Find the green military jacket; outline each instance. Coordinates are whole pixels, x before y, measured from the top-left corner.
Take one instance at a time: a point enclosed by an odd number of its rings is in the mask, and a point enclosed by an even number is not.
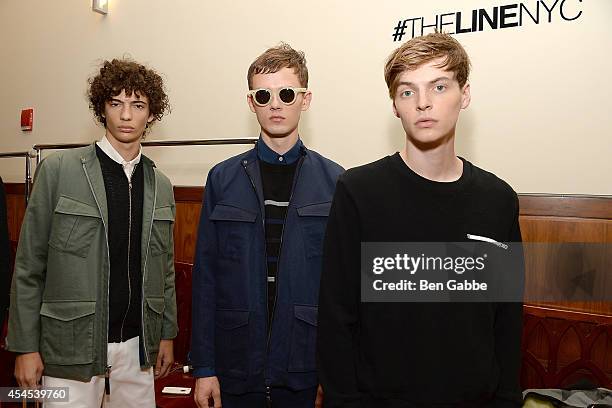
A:
[[[40,163],[21,230],[11,291],[7,348],[15,352],[40,352],[44,365],[44,375],[85,381],[104,373],[107,365],[108,321],[109,287],[108,211],[103,177],[94,144],[86,147],[54,153]],[[160,340],[174,338],[177,334],[173,234],[175,205],[172,186],[168,178],[155,168],[154,163],[143,155],[144,185],[142,236],[142,346],[141,365],[147,367],[155,364]]]

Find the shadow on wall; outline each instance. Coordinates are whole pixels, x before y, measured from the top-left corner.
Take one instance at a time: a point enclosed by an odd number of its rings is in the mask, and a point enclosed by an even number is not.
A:
[[[469,107],[460,114],[456,131],[456,138],[455,140],[456,152],[463,157],[472,162],[476,161],[474,147],[474,139],[473,137],[477,120],[473,111]]]

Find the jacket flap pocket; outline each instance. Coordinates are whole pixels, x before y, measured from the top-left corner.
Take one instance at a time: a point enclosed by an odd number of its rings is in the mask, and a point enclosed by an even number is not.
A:
[[[236,207],[221,204],[217,204],[214,208],[210,216],[210,220],[217,221],[232,221],[251,222],[255,222],[258,214]]]
[[[317,322],[318,308],[317,306],[301,305],[294,305],[294,314],[296,318],[305,322],[313,326],[317,326]]]
[[[82,216],[94,217],[101,218],[97,207],[92,206],[73,199],[66,196],[60,196],[57,204],[55,208],[55,212],[59,213]]]
[[[146,301],[148,305],[152,310],[158,314],[162,314],[164,312],[165,306],[165,302],[164,298],[152,298],[146,297]]]
[[[325,217],[329,216],[329,214],[331,207],[331,201],[326,202],[307,205],[297,208],[297,212],[299,216],[314,216]]]
[[[155,220],[165,221],[169,221],[174,222],[175,218],[171,208],[170,206],[164,206],[166,207],[155,208],[153,218]]]
[[[244,326],[248,324],[249,320],[250,312],[248,311],[232,310],[217,310],[215,322],[217,326],[224,329],[229,330]]]
[[[71,321],[95,313],[96,303],[95,301],[67,301],[65,302],[43,302],[40,311],[40,315],[63,321]]]

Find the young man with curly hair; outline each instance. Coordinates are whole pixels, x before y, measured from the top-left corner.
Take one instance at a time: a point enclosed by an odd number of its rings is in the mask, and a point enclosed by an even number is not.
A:
[[[360,258],[361,242],[465,242],[477,235],[500,242],[521,242],[517,194],[504,181],[455,154],[455,132],[459,113],[470,104],[469,60],[465,49],[449,34],[434,33],[407,41],[390,55],[385,68],[385,77],[395,116],[401,120],[406,136],[405,147],[402,151],[369,164],[348,170],[338,181],[326,232],[320,292],[318,354],[326,408],[347,407],[521,407],[519,379],[522,307],[520,303],[416,303],[361,302]],[[517,262],[516,278],[520,280],[522,268]]]
[[[141,141],[148,127],[166,113],[169,106],[162,79],[155,71],[128,59],[114,59],[103,63],[97,75],[89,80],[89,102],[95,116],[105,129],[105,137],[90,146],[58,152],[48,156],[38,167],[30,201],[22,225],[11,292],[8,340],[8,349],[17,353],[15,375],[21,387],[35,387],[42,375],[44,387],[69,387],[69,407],[155,407],[154,377],[165,376],[173,362],[173,339],[177,334],[173,247],[173,224],[175,207],[171,183],[141,151]],[[49,402],[46,408],[64,404]]]
[[[271,406],[281,408],[314,408],[319,384],[315,361],[315,343],[317,324],[317,305],[323,236],[336,180],[342,170],[340,166],[304,146],[299,136],[298,127],[301,113],[309,108],[312,95],[308,88],[308,74],[304,54],[285,44],[265,50],[251,65],[247,75],[248,84],[247,103],[261,126],[260,138],[254,149],[219,163],[210,172],[207,179],[196,250],[193,280],[192,345],[191,358],[197,380],[195,400],[200,407],[248,408]]]

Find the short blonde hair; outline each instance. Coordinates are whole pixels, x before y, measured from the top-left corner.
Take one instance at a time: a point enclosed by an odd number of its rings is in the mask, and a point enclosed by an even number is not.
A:
[[[398,87],[399,77],[404,71],[417,69],[421,65],[441,57],[446,58],[439,67],[454,73],[455,77],[462,89],[469,77],[470,65],[469,57],[461,44],[454,38],[448,34],[435,32],[424,36],[414,38],[408,41],[392,52],[386,63],[384,73],[386,83],[388,87],[390,99],[393,99]]]
[[[304,52],[295,50],[288,44],[282,42],[277,46],[268,49],[255,60],[249,67],[247,75],[248,87],[252,90],[252,79],[255,74],[265,74],[277,72],[283,68],[293,68],[300,81],[300,86],[308,88],[308,71],[306,65],[306,61]]]

